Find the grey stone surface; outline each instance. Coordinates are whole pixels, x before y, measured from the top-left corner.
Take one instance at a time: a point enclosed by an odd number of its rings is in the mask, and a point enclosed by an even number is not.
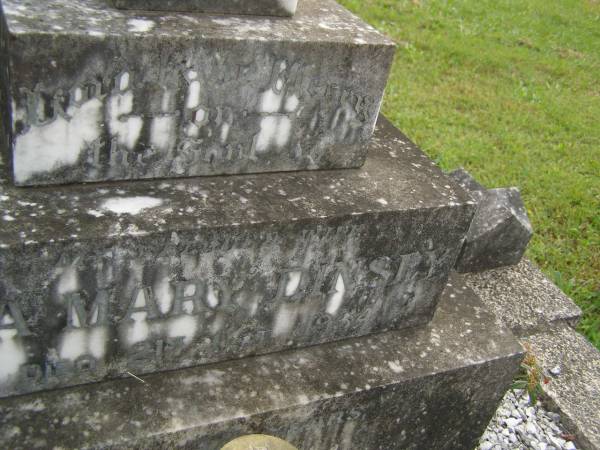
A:
[[[474,200],[478,202],[482,200],[486,192],[486,188],[478,182],[472,177],[470,173],[463,168],[460,168],[448,173],[448,176],[456,181],[472,196]]]
[[[430,320],[476,207],[461,188],[451,181],[421,151],[383,119],[370,148],[371,155],[363,169],[215,177],[165,181],[17,189],[6,182],[0,186],[0,308],[8,337],[1,342],[2,395],[80,383],[132,373],[144,373],[182,367],[421,324]]]
[[[517,370],[522,355],[521,349],[510,332],[498,326],[477,298],[458,279],[444,295],[432,322],[423,327],[385,333],[302,349],[144,377],[142,382],[132,378],[0,400],[0,440],[4,448],[29,449],[36,447],[158,449],[170,448],[217,449],[230,440],[243,434],[260,433],[278,436],[303,450],[409,449],[473,449]]]
[[[11,125],[11,114],[8,96],[8,90],[4,88],[9,85],[9,78],[8,41],[7,26],[5,20],[2,3],[0,0],[0,179],[4,176],[4,167],[3,158],[7,154],[6,150],[10,148],[9,136]]]
[[[582,314],[580,308],[555,285],[528,259],[524,257],[518,265],[500,268],[480,273],[463,274],[465,282],[475,291],[490,310],[507,326],[517,335],[524,336],[547,330],[551,327],[562,324],[568,324],[574,327],[578,322]]]
[[[455,265],[458,272],[478,272],[504,266],[517,264],[521,259],[533,234],[533,230],[530,223],[518,189],[514,188],[489,189],[483,194],[478,202],[478,207],[468,233],[460,256]]]
[[[116,9],[103,0],[5,0],[1,47],[11,72],[4,96],[10,110],[3,128],[12,137],[3,158],[17,185],[28,185],[94,181],[358,167],[364,163],[368,142],[375,124],[394,51],[393,43],[332,0],[306,0],[300,3],[297,14],[291,19],[173,13],[167,14]]]
[[[582,336],[572,330],[581,316],[581,310],[535,266],[526,258],[517,265],[479,273],[461,274],[462,280],[478,294],[485,306],[497,316],[501,324],[509,327],[530,349],[541,365],[551,382],[542,385],[545,404],[560,413],[561,419],[569,430],[575,433],[578,441],[584,449],[599,449],[599,406],[600,353]],[[569,444],[564,439],[556,441],[562,445],[551,444],[559,449]]]
[[[298,0],[111,0],[117,8],[128,9],[170,11],[192,11],[212,13],[241,14],[282,16],[292,16],[296,12]]]
[[[600,352],[587,341],[583,336],[566,326],[562,326],[547,332],[537,334],[523,338],[523,342],[527,343],[536,357],[540,365],[550,378],[550,382],[543,386],[545,398],[550,406],[561,412],[561,417],[569,429],[574,432],[581,447],[587,450],[600,450]]]

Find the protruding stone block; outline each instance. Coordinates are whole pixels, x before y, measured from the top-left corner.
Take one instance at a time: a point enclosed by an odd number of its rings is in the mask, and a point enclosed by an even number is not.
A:
[[[52,187],[25,190],[0,184],[0,323],[8,337],[0,342],[2,376],[0,394],[4,395],[99,380],[110,377],[172,369],[412,326],[429,322],[476,208],[462,189],[446,177],[404,137],[384,122],[370,149],[373,154],[362,169],[186,179],[180,181]]]
[[[116,7],[123,9],[152,10],[161,11],[192,11],[210,13],[219,13],[245,15],[245,14],[256,15],[279,16],[293,16],[296,11],[298,0],[112,0]]]
[[[463,168],[460,168],[448,173],[448,176],[453,179],[470,194],[473,199],[477,202],[481,201],[484,196],[485,196],[486,188],[478,182],[472,177],[470,173]]]
[[[477,272],[504,266],[518,264],[522,257],[533,234],[533,230],[529,220],[518,189],[513,188],[492,189],[485,191],[478,204],[478,208],[465,240],[464,246],[456,265],[456,269],[460,272]]]
[[[469,193],[472,199],[478,203],[478,208],[466,238],[465,245],[457,262],[456,269],[460,272],[478,272],[519,263],[533,234],[533,230],[528,218],[519,190],[515,188],[487,189],[479,183],[465,169],[461,168],[447,174]]]
[[[423,327],[386,333],[202,367],[142,377],[142,381],[132,378],[0,400],[0,446],[14,450],[29,449],[38,447],[72,449],[87,448],[134,449],[218,449],[234,438],[244,434],[263,433],[279,437],[300,449],[321,450],[379,449],[394,450],[449,449],[473,449],[517,371],[522,357],[522,350],[514,338],[459,280],[452,279],[452,287],[445,292],[432,323]]]
[[[394,51],[393,43],[331,0],[304,0],[294,18],[284,19],[173,13],[168,15],[115,9],[105,0],[50,0],[28,3],[26,9],[20,0],[3,0],[1,35],[3,133],[14,182],[18,185],[54,184],[78,182],[358,167],[364,163],[368,142],[375,124]]]

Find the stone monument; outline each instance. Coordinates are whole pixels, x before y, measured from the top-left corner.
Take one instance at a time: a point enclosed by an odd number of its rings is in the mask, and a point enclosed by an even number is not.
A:
[[[454,449],[473,446],[518,367],[521,350],[511,335],[499,327],[470,290],[448,281],[477,207],[471,197],[378,113],[393,54],[394,44],[331,0],[302,0],[294,17],[276,18],[243,14],[293,14],[296,2],[104,0],[2,0],[0,28],[2,172],[0,176],[0,400],[0,442],[7,448],[218,448],[246,433],[276,435],[300,449],[359,448],[422,448],[451,443]]]

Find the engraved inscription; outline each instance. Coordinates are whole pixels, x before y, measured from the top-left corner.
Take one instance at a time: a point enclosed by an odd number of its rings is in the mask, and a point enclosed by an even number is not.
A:
[[[128,372],[145,373],[267,351],[409,325],[421,307],[427,309],[441,291],[452,260],[452,251],[435,249],[430,242],[424,248],[390,256],[380,256],[356,245],[361,229],[350,226],[306,232],[299,240],[288,241],[269,233],[260,240],[221,240],[216,246],[208,238],[200,249],[193,240],[167,239],[158,254],[142,255],[129,249],[118,248],[89,256],[63,253],[55,256],[46,298],[38,302],[44,309],[39,313],[29,306],[21,307],[28,298],[14,294],[0,300],[0,393],[20,388],[61,386]]]
[[[342,86],[335,82],[323,85],[316,66],[294,58],[263,54],[243,62],[229,55],[211,54],[199,49],[199,56],[155,80],[149,74],[136,72],[124,64],[119,72],[100,73],[63,90],[39,84],[33,89],[19,89],[14,114],[14,175],[17,183],[43,182],[56,174],[86,180],[143,178],[173,175],[187,176],[228,172],[264,161],[280,160],[299,168],[317,166],[329,147],[336,144],[353,145],[370,135],[378,105],[375,100],[351,87]]]

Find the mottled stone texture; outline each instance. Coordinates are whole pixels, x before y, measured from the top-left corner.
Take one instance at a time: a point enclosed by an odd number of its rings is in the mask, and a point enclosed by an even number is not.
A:
[[[168,11],[190,11],[214,13],[288,16],[294,15],[297,7],[297,0],[111,0],[117,8],[128,9]]]
[[[304,169],[360,167],[363,163],[378,112],[394,51],[393,43],[331,0],[304,0],[294,18],[284,19],[231,16],[222,17],[188,13],[161,14],[113,9],[105,0],[3,0],[8,32],[2,34],[3,59],[8,59],[11,77],[4,94],[13,108],[4,132],[13,133],[6,159],[11,161],[14,182],[23,185],[281,171]]]
[[[36,444],[46,448],[218,449],[233,438],[250,433],[262,433],[280,437],[301,449],[319,450],[392,449],[473,449],[515,374],[522,356],[521,349],[510,332],[501,327],[475,296],[456,279],[451,289],[447,289],[433,320],[425,327],[391,332],[296,350],[145,377],[143,383],[133,378],[74,388],[0,400],[0,440],[4,447],[16,450],[34,448]]]
[[[476,202],[480,201],[484,196],[486,188],[478,182],[472,177],[470,173],[463,168],[459,168],[449,173],[448,176],[453,179],[471,195]]]
[[[495,314],[516,336],[526,336],[548,330],[558,325],[568,324],[574,328],[579,322],[582,312],[580,308],[543,274],[539,268],[526,258],[523,258],[519,264],[478,273],[465,273],[463,278],[467,284],[480,298],[489,310]]]
[[[0,309],[6,329],[0,349],[3,371],[1,395],[82,383],[122,375],[128,371],[138,374],[182,367],[421,324],[430,319],[476,208],[462,189],[443,175],[433,163],[388,123],[383,121],[370,150],[372,155],[362,169],[200,178],[160,183],[149,182],[22,189],[0,184]]]
[[[6,165],[3,159],[9,159],[5,149],[10,149],[10,140],[11,118],[10,102],[7,97],[8,91],[4,88],[9,85],[8,43],[8,38],[7,27],[4,16],[2,3],[0,1],[0,182],[6,173]]]
[[[478,204],[478,208],[468,232],[461,254],[456,265],[457,272],[476,272],[519,263],[533,234],[533,230],[530,223],[518,189],[514,188],[488,189]]]
[[[469,193],[472,199],[479,205],[466,238],[464,246],[456,265],[456,270],[460,272],[479,272],[505,266],[518,264],[522,257],[533,234],[533,230],[530,222],[518,188],[487,189],[476,181],[468,172],[461,168],[447,174]]]

